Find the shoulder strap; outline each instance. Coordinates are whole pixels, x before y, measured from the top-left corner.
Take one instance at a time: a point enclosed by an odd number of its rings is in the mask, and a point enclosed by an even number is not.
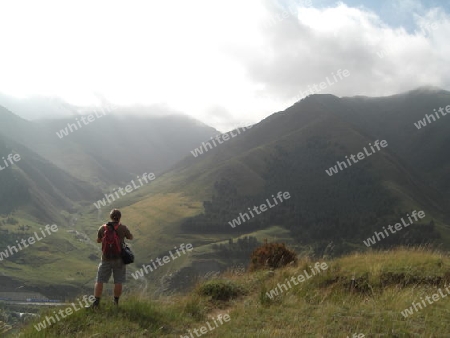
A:
[[[118,228],[118,226],[113,226],[113,225],[109,223],[106,223],[103,225],[104,233],[105,234],[108,227],[110,227],[112,229],[118,234],[117,230]],[[119,224],[120,226],[120,223]]]
[[[121,239],[123,238],[120,238],[120,236],[117,230],[118,230],[118,229],[122,224],[120,222],[116,225],[118,226],[114,226],[114,230],[119,238],[121,245],[124,246],[125,244],[125,238]]]

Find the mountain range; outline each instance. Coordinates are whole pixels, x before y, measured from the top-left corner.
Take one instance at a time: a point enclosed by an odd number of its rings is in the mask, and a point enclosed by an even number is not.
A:
[[[435,88],[419,88],[409,92],[386,97],[338,97],[331,95],[310,95],[283,111],[277,112],[256,124],[224,134],[214,143],[211,138],[219,134],[216,130],[185,116],[140,117],[120,114],[106,114],[61,135],[61,130],[81,120],[81,116],[30,121],[21,118],[5,108],[0,108],[0,157],[12,153],[20,154],[22,160],[0,172],[1,207],[0,226],[2,235],[0,250],[45,223],[56,222],[63,231],[54,235],[56,245],[49,240],[40,247],[37,257],[30,257],[32,250],[24,251],[0,263],[2,273],[16,283],[23,283],[44,293],[57,292],[63,296],[80,288],[91,287],[99,248],[92,242],[101,221],[106,221],[106,214],[94,207],[93,202],[144,173],[155,172],[156,180],[114,202],[110,207],[120,207],[136,239],[132,244],[137,257],[131,272],[183,243],[192,243],[194,250],[156,273],[136,281],[138,287],[147,287],[147,280],[158,292],[187,288],[186,279],[239,264],[246,264],[250,251],[265,239],[286,242],[299,251],[319,256],[335,256],[354,251],[369,250],[363,241],[414,211],[423,211],[426,217],[408,228],[386,236],[372,247],[376,249],[399,245],[431,245],[449,249],[450,198],[449,157],[450,118],[443,116],[420,128],[416,126],[435,110],[450,105],[450,92]],[[291,198],[263,213],[249,213],[280,192],[289,192]],[[55,271],[51,287],[46,286],[45,272]],[[43,268],[33,273],[29,267],[38,260],[43,261]],[[204,151],[195,156],[193,151],[201,147]],[[384,140],[387,147],[376,148]]]

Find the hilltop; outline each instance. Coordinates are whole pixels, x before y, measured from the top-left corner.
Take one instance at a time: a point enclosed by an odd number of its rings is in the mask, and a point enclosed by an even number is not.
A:
[[[410,249],[401,248],[388,251],[353,254],[330,260],[301,257],[296,265],[278,269],[274,271],[261,270],[255,272],[229,271],[210,280],[199,283],[194,291],[186,295],[175,295],[154,300],[143,294],[124,295],[122,304],[118,310],[107,304],[98,312],[80,311],[40,332],[33,327],[47,315],[53,315],[50,311],[42,314],[40,320],[35,320],[26,327],[21,337],[59,337],[63,336],[78,337],[189,337],[190,332],[196,337],[194,330],[200,331],[203,326],[208,327],[207,337],[350,337],[362,334],[366,337],[410,337],[414,336],[441,337],[447,336],[446,315],[450,310],[450,301],[444,297],[427,303],[419,309],[420,302],[440,292],[446,296],[449,290],[445,287],[450,281],[450,258],[446,255],[424,249]],[[313,274],[310,269],[323,263],[328,267]],[[294,277],[301,281],[286,287],[281,286]],[[283,292],[269,296],[270,290],[281,288]],[[418,310],[411,308],[413,301]],[[410,313],[404,313],[405,309],[410,309]]]

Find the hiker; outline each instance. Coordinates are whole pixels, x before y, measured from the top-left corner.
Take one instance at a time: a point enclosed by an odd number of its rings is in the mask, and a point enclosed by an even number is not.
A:
[[[110,213],[111,222],[103,225],[98,229],[97,243],[102,243],[102,260],[98,268],[97,277],[94,290],[95,301],[92,305],[93,308],[98,308],[102,294],[104,283],[108,283],[112,272],[114,280],[114,304],[118,305],[120,297],[122,293],[122,285],[126,280],[126,266],[123,262],[120,253],[125,239],[132,240],[133,236],[127,226],[120,223],[121,217],[121,212],[117,209],[113,209]]]

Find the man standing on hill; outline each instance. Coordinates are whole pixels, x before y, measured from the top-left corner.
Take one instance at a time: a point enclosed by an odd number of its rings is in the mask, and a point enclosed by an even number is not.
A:
[[[114,304],[118,305],[120,297],[122,293],[122,286],[126,279],[126,266],[123,262],[120,254],[125,238],[131,240],[134,238],[127,226],[120,223],[121,217],[121,212],[117,209],[113,209],[110,213],[111,222],[103,225],[98,229],[97,243],[102,243],[102,260],[99,265],[96,282],[94,290],[95,301],[91,307],[98,309],[103,290],[103,284],[108,282],[112,273],[114,280]]]

